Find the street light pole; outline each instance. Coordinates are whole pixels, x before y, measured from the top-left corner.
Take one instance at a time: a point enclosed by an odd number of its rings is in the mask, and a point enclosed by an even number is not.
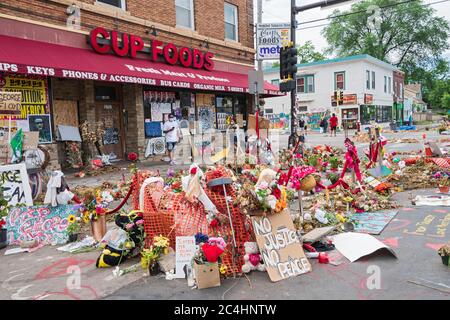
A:
[[[296,136],[297,132],[297,124],[298,122],[296,116],[297,116],[296,111],[296,100],[297,82],[297,78],[296,74],[292,74],[295,85],[295,89],[291,91],[291,138]],[[294,49],[296,46],[296,30],[297,26],[296,17],[296,0],[291,0],[291,42],[293,43]],[[290,139],[291,142],[294,139]]]

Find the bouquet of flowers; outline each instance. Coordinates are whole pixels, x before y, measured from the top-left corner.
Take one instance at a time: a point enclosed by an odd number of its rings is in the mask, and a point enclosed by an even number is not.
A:
[[[143,249],[141,252],[141,265],[143,269],[154,269],[156,266],[158,261],[162,254],[169,254],[169,246],[170,242],[168,238],[161,235],[154,237],[152,245],[147,249]]]

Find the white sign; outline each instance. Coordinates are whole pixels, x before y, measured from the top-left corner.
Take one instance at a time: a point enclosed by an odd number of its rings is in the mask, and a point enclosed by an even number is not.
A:
[[[28,207],[33,205],[32,195],[25,163],[21,163],[17,164],[0,166],[0,184],[3,188],[3,192],[2,196],[8,201],[9,205],[14,206],[18,204],[26,204]]]
[[[262,24],[257,24],[256,31],[257,55],[257,60],[274,60],[279,59],[280,51],[283,44],[287,44],[290,40],[290,29],[291,27],[289,23],[266,23]]]
[[[175,277],[178,278],[185,278],[186,276],[184,271],[184,267],[191,264],[191,261],[195,254],[197,250],[196,244],[194,236],[176,236],[176,263],[175,272],[176,270]]]

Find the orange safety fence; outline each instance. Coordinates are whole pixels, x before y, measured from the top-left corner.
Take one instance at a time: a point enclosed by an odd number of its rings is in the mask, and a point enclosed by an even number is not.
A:
[[[216,219],[224,222],[214,229],[209,226],[202,202],[191,203],[185,199],[184,192],[176,193],[170,190],[164,190],[164,185],[157,183],[146,185],[144,196],[144,227],[146,234],[146,247],[150,246],[154,236],[161,234],[169,238],[171,247],[175,249],[175,240],[177,236],[192,236],[200,232],[212,236],[222,236],[227,244],[225,252],[222,256],[222,261],[227,267],[227,276],[236,273],[241,273],[241,269],[244,262],[244,243],[250,240],[251,224],[242,213],[239,208],[233,205],[236,190],[230,185],[226,185],[227,196],[233,199],[228,203],[236,240],[236,247],[234,251],[231,227],[229,222],[226,201],[222,186],[213,190],[205,187],[206,194],[214,204],[219,212]],[[141,187],[146,178],[156,175],[149,171],[139,171],[133,179],[133,203],[134,209],[139,209],[139,197]],[[217,177],[207,172],[206,181]]]

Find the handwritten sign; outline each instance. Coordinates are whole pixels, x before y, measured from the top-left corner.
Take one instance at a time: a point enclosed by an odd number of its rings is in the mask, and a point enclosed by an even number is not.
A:
[[[196,252],[196,248],[195,237],[191,236],[177,236],[176,239],[176,263],[175,272],[176,270],[175,277],[178,278],[185,278],[184,266],[189,265]]]
[[[9,214],[6,220],[8,233],[8,240],[9,244],[20,244],[21,241],[29,241],[36,240],[40,243],[47,244],[63,244],[67,242],[68,238],[68,234],[67,230],[68,224],[68,216],[77,210],[71,205],[61,205],[56,207],[43,206],[21,207],[16,207],[10,210]]]
[[[265,217],[252,217],[253,227],[258,245],[271,281],[275,282],[309,272],[313,269],[306,257],[297,235],[296,231],[288,210],[284,210],[283,212]]]
[[[3,197],[8,201],[9,205],[14,206],[18,204],[26,204],[28,207],[33,205],[31,190],[27,173],[26,166],[23,162],[19,164],[17,164],[0,166],[0,184],[3,188]]]
[[[0,114],[5,115],[20,115],[21,111],[21,104],[22,96],[21,92],[8,92],[0,91]]]

